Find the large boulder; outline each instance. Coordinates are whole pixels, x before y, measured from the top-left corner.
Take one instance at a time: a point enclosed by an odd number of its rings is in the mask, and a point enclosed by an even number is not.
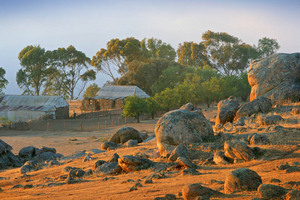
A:
[[[182,194],[184,200],[195,200],[197,196],[198,197],[202,197],[202,199],[208,198],[208,199],[212,196],[219,196],[223,195],[223,194],[210,188],[203,186],[199,183],[193,183],[195,184],[190,184],[183,187]]]
[[[260,96],[264,96],[269,98],[273,101],[279,101],[286,100],[299,101],[300,97],[300,53],[287,54],[283,53],[278,53],[280,54],[275,54],[263,59],[255,60],[251,63],[250,68],[248,72],[248,80],[251,87],[251,91],[250,98],[251,101],[255,99]]]
[[[185,110],[177,109],[179,110],[174,110],[167,113],[162,116],[156,124],[155,129],[155,136],[156,134],[158,148],[161,154],[161,155],[165,155],[171,152],[175,147],[181,143],[188,145],[205,141],[213,137],[214,135],[212,127],[208,120],[202,115],[197,112],[192,112]]]
[[[246,168],[240,168],[230,172],[226,177],[225,183],[224,186],[224,190],[225,194],[229,194],[236,191],[254,191],[262,184],[262,180],[260,176],[254,171]]]
[[[250,116],[254,114],[262,113],[266,113],[270,111],[272,108],[272,104],[271,100],[265,97],[261,96],[259,97],[258,97],[252,101],[241,106],[239,110],[236,113],[236,115],[235,120],[236,120],[242,117],[246,117]]]
[[[0,138],[0,170],[7,169],[9,167],[19,167],[23,164],[18,157],[17,157],[11,152],[12,148],[11,146],[2,140]]]
[[[223,124],[223,125],[227,123],[228,122],[233,122],[234,118],[236,113],[239,108],[239,104],[238,101],[231,99],[227,99],[220,101],[218,104],[218,112],[216,120],[216,124]]]
[[[134,140],[138,140],[139,142],[139,136],[140,138],[139,132],[135,129],[131,127],[123,127],[113,134],[112,136],[109,140],[109,142],[113,142],[119,144],[117,143],[122,143],[122,144],[126,142],[131,139]]]
[[[224,146],[225,156],[232,159],[236,159],[246,161],[248,161],[254,158],[255,156],[251,148],[247,146],[247,144],[246,143],[239,140],[235,140],[231,141],[226,141],[224,144]]]
[[[284,196],[287,194],[288,190],[282,187],[276,185],[268,184],[261,184],[258,189],[259,195],[261,198],[266,199],[284,199]]]

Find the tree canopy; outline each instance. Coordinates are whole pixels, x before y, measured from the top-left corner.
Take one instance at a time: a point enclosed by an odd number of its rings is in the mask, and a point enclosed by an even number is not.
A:
[[[88,99],[94,98],[96,97],[98,92],[101,88],[95,83],[92,84],[88,87],[87,88],[84,94],[83,93],[83,98]]]
[[[259,55],[259,57],[264,58],[273,54],[276,53],[276,52],[280,47],[278,43],[275,39],[272,39],[265,37],[261,39],[259,39],[258,43],[258,47],[257,47]]]
[[[0,69],[0,94],[4,93],[2,92],[4,88],[5,90],[6,86],[8,83],[7,79],[5,79],[5,76],[4,78],[6,72],[1,66]]]
[[[40,92],[47,80],[47,77],[49,73],[48,67],[47,69],[49,58],[49,52],[39,46],[33,46],[32,45],[25,47],[19,54],[18,59],[20,60],[20,64],[22,67],[17,73],[16,81],[17,81],[18,86],[23,90],[23,94],[38,95],[40,95]]]
[[[138,124],[140,121],[140,117],[143,113],[147,113],[148,112],[148,108],[147,103],[144,98],[140,98],[134,95],[135,96],[132,96],[125,98],[125,104],[123,107],[123,116],[130,117],[134,117],[137,121]]]

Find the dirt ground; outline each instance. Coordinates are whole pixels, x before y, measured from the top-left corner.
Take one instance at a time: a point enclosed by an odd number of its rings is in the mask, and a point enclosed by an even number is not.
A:
[[[153,169],[144,170],[112,176],[95,174],[83,178],[83,182],[71,184],[65,184],[65,181],[60,179],[60,176],[66,174],[63,170],[66,166],[78,167],[84,170],[92,169],[94,164],[98,160],[109,160],[115,152],[121,156],[126,155],[134,155],[139,152],[144,152],[151,156],[150,159],[156,162],[166,162],[166,160],[157,156],[156,140],[154,139],[146,143],[141,143],[136,147],[124,147],[114,150],[108,151],[98,154],[91,154],[92,160],[87,162],[83,162],[83,157],[61,161],[62,165],[55,166],[28,173],[24,175],[20,173],[20,168],[17,168],[0,171],[0,199],[6,200],[41,199],[101,199],[105,200],[124,199],[128,200],[135,199],[153,199],[156,197],[163,197],[167,194],[175,194],[177,198],[180,198],[180,193],[184,185],[192,183],[201,183],[205,186],[209,187],[218,191],[223,192],[224,186],[222,182],[218,183],[213,180],[225,181],[226,175],[232,170],[243,167],[251,169],[257,172],[262,178],[263,183],[271,183],[271,179],[275,178],[280,179],[281,183],[272,183],[289,189],[296,188],[300,189],[300,184],[292,186],[291,181],[299,182],[300,178],[300,172],[287,173],[283,170],[277,170],[276,166],[288,163],[300,162],[300,132],[299,117],[286,114],[281,115],[287,119],[281,126],[287,127],[289,131],[271,139],[274,144],[270,145],[259,145],[260,148],[267,149],[269,154],[273,155],[273,159],[267,159],[253,160],[249,162],[225,165],[210,165],[212,166],[200,165],[198,171],[201,175],[182,175],[182,171],[167,171],[164,178],[154,179],[152,184],[144,184],[145,177],[153,173]],[[125,126],[129,126],[150,135],[154,135],[154,129],[157,119],[153,120],[145,120],[138,124],[134,123],[127,124],[101,130],[100,132],[94,131],[87,132],[47,131],[0,131],[0,138],[13,147],[12,153],[17,154],[21,148],[28,146],[40,147],[44,146],[56,148],[57,152],[67,156],[73,154],[78,151],[94,149],[99,149],[102,142],[107,140],[112,134],[120,128]],[[258,192],[238,192],[218,198],[210,198],[213,199],[228,199],[232,200],[245,199],[250,199],[258,197]],[[205,111],[205,116],[213,122],[217,112],[216,108]],[[19,184],[32,184],[33,188],[26,189],[22,188],[12,189],[12,187]],[[141,182],[142,186],[136,190],[130,192],[130,188],[137,182]],[[257,127],[251,132],[258,132],[261,127]],[[135,182],[125,182],[129,179],[133,179]]]

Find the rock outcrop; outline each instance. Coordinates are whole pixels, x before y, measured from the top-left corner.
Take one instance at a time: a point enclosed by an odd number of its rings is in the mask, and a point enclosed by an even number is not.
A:
[[[271,100],[265,97],[261,96],[259,97],[248,103],[247,103],[240,107],[236,113],[235,121],[242,117],[246,117],[250,116],[254,114],[262,113],[266,113],[270,111],[272,108],[272,104]]]
[[[156,134],[158,148],[161,154],[161,155],[165,155],[171,152],[175,147],[181,143],[186,144],[184,145],[202,142],[213,137],[214,136],[212,127],[208,120],[202,115],[197,112],[190,112],[186,110],[177,109],[179,110],[174,110],[167,113],[162,116],[156,124],[155,129],[155,136]]]
[[[199,183],[193,183],[195,184],[190,184],[183,187],[182,194],[184,200],[193,200],[198,198],[196,197],[201,197],[201,199],[208,199],[212,196],[219,196],[223,195],[223,194],[210,188],[203,186]]]
[[[275,54],[263,59],[255,60],[251,63],[250,68],[248,72],[248,80],[251,87],[250,102],[260,96],[264,96],[269,98],[273,101],[279,101],[286,100],[299,101],[300,97],[300,53],[296,53],[290,54],[278,53],[280,54]]]
[[[247,146],[247,144],[241,141],[237,140],[232,140],[234,141],[226,141],[224,144],[224,146],[225,156],[232,159],[237,160],[248,161],[254,158],[255,156],[251,148]]]
[[[223,125],[227,123],[228,122],[233,122],[234,118],[236,113],[239,108],[239,104],[238,101],[231,99],[227,99],[220,101],[218,104],[218,112],[216,120],[216,124],[223,124]]]

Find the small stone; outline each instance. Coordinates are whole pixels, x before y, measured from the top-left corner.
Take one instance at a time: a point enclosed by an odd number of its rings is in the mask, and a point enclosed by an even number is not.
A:
[[[25,186],[24,184],[24,189],[27,189],[35,187],[31,184],[26,184]]]
[[[278,183],[282,182],[278,179],[271,179],[271,181],[269,182],[274,183]]]
[[[258,187],[258,191],[261,198],[266,199],[279,199],[284,196],[287,192],[288,191],[284,188],[276,185],[268,184],[262,184]]]
[[[92,160],[92,159],[89,154],[85,156],[83,160],[83,162],[86,162]]]
[[[137,183],[136,182],[135,187],[142,187],[142,184],[141,183]]]
[[[176,195],[172,194],[166,194],[165,196],[167,200],[176,200]]]
[[[153,182],[153,180],[151,179],[146,179],[145,182],[145,184],[152,184]]]
[[[130,192],[138,189],[135,187],[131,187],[130,190]]]

